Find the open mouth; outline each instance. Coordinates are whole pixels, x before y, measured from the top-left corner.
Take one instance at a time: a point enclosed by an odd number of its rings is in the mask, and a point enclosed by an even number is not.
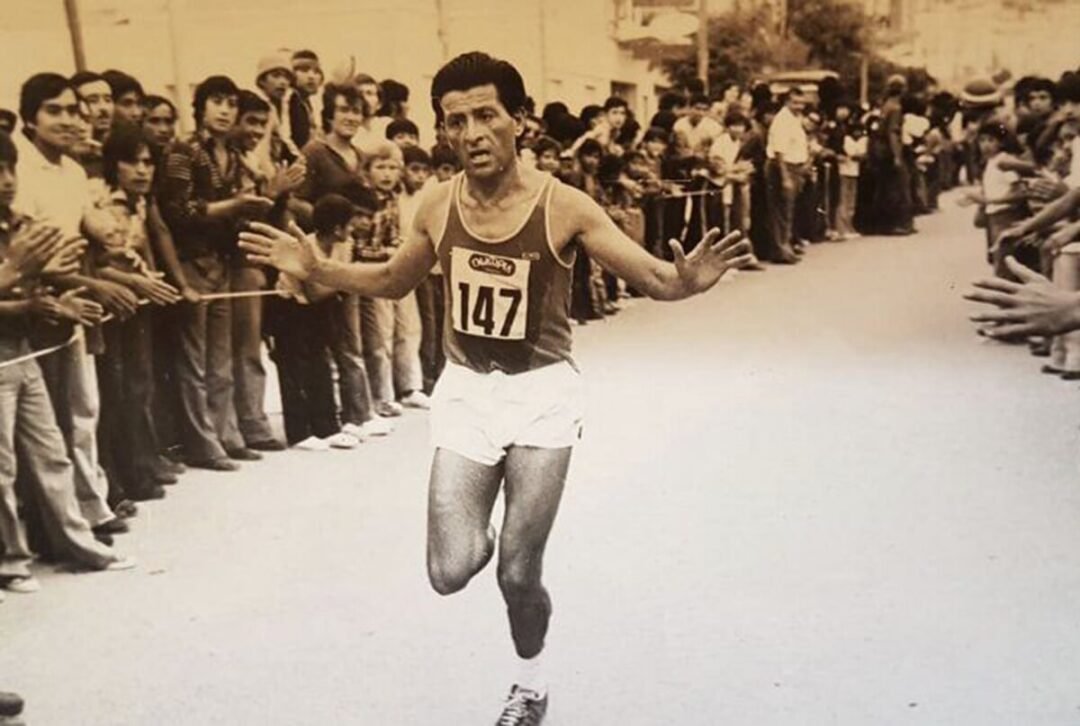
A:
[[[469,159],[474,164],[483,164],[488,162],[491,160],[492,156],[490,152],[485,150],[469,151]]]

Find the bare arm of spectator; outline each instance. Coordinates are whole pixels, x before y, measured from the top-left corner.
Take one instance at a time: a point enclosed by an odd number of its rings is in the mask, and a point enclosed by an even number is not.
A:
[[[157,204],[153,202],[148,209],[147,222],[150,240],[155,257],[161,261],[168,279],[172,280],[178,290],[181,297],[188,302],[198,302],[201,295],[189,285],[178,257],[173,237],[169,228],[164,222]]]
[[[1039,213],[1012,226],[1003,231],[999,237],[999,244],[1012,240],[1016,240],[1033,233],[1044,231],[1056,222],[1069,217],[1080,207],[1080,188],[1072,190],[1057,200],[1043,208]]]
[[[254,194],[241,194],[226,200],[210,201],[199,198],[195,192],[193,171],[194,159],[189,148],[179,145],[170,149],[166,156],[159,200],[163,219],[174,229],[194,229],[202,222],[212,220],[264,214],[274,205],[272,200]]]
[[[748,264],[751,260],[749,243],[737,232],[722,238],[720,230],[712,229],[690,255],[685,255],[680,243],[674,239],[670,243],[676,262],[671,263],[655,258],[623,233],[599,205],[581,191],[565,186],[558,186],[551,202],[561,211],[559,215],[552,215],[553,238],[566,239],[578,236],[589,256],[629,285],[658,300],[679,300],[707,290],[717,283],[727,270]]]
[[[976,289],[964,295],[965,299],[997,308],[972,315],[970,319],[980,325],[980,332],[993,338],[1023,335],[1056,335],[1080,329],[1080,293],[1059,288],[1047,279],[1008,256],[1005,264],[1021,282],[1017,283],[999,278],[986,279],[975,283]]]

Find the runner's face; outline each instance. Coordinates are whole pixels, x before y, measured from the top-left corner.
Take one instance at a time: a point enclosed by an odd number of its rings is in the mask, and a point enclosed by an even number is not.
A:
[[[94,130],[100,132],[107,132],[111,125],[115,107],[110,88],[104,80],[100,80],[84,84],[77,89],[81,100],[85,105],[89,122]]]
[[[133,161],[119,161],[117,167],[117,179],[119,188],[126,193],[134,195],[144,195],[150,192],[154,169],[154,164],[149,148],[142,146]]]
[[[171,108],[165,103],[149,110],[143,122],[144,128],[152,143],[157,146],[162,147],[170,143],[175,136],[176,119]]]
[[[516,138],[523,130],[522,121],[510,115],[499,99],[496,87],[492,83],[462,91],[452,91],[445,94],[440,101],[444,116],[444,125],[450,145],[457,152],[463,168],[469,177],[482,178],[492,178],[504,173],[513,166],[516,156]]]

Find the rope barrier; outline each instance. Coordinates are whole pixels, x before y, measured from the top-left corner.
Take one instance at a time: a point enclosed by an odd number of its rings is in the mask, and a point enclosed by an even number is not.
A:
[[[10,367],[55,353],[73,344],[84,336],[84,330],[85,326],[77,324],[71,334],[64,342],[31,352],[6,361],[0,361],[0,369]],[[209,302],[219,300],[275,296],[286,297],[287,293],[277,290],[259,290],[249,291],[214,293],[200,295],[200,302]],[[101,320],[96,327],[112,321],[117,318],[113,313],[107,313]],[[137,305],[142,306],[150,304],[148,300],[139,300]]]

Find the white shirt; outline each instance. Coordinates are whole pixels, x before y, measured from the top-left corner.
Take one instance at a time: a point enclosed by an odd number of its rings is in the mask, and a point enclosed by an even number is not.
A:
[[[800,118],[796,117],[786,105],[778,112],[769,128],[768,133],[766,153],[769,159],[774,159],[779,153],[784,163],[803,164],[809,162],[809,144],[807,135]]]
[[[838,165],[840,175],[846,177],[858,177],[860,170],[860,160],[866,156],[868,149],[868,138],[864,135],[857,139],[849,135],[845,135],[843,143],[845,158],[840,160]]]
[[[715,139],[723,133],[723,127],[709,116],[703,116],[696,126],[692,125],[688,116],[684,116],[676,121],[673,127],[674,132],[685,138],[688,147],[693,154],[705,154]]]
[[[741,147],[741,143],[734,140],[729,133],[725,132],[716,138],[709,150],[709,158],[715,160],[719,160],[723,162],[725,168],[729,168],[735,164]]]
[[[1008,195],[1013,189],[1013,185],[1019,181],[1020,177],[1016,172],[1001,170],[1000,163],[1005,156],[1002,152],[993,157],[987,162],[982,181],[983,192],[985,199],[990,200],[1000,199]],[[986,214],[992,214],[1006,210],[1011,207],[1012,203],[987,203],[986,208]]]
[[[74,159],[62,154],[58,163],[50,162],[33,143],[20,132],[13,136],[19,154],[17,191],[13,206],[15,211],[33,218],[57,226],[66,237],[81,236],[80,227],[85,213],[92,208],[91,184],[83,168]]]

